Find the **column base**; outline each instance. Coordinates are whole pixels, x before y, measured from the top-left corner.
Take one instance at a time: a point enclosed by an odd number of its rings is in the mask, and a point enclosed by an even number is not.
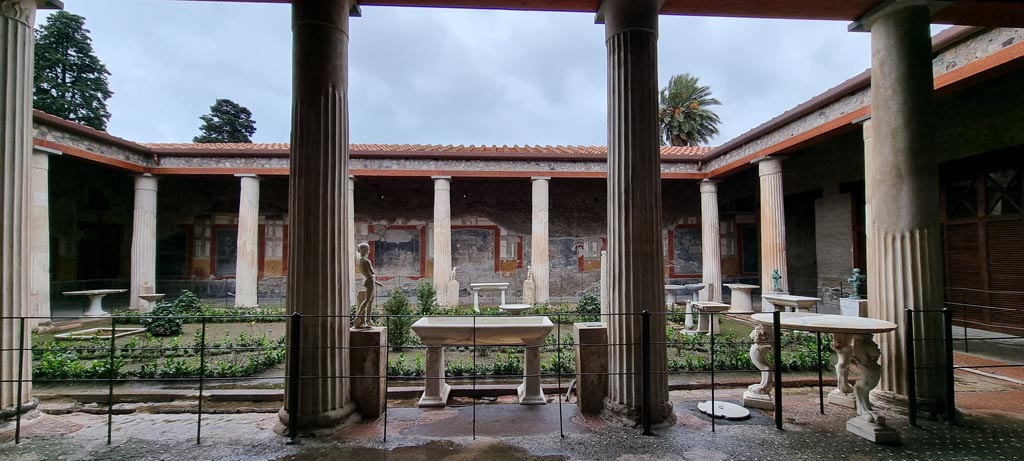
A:
[[[743,398],[743,405],[744,407],[768,410],[775,410],[775,404],[771,395],[767,394],[759,394],[748,391],[744,391]]]
[[[424,408],[432,408],[445,407],[451,391],[451,387],[446,383],[441,383],[439,395],[433,396],[427,395],[425,391],[417,403],[417,407]]]
[[[362,419],[361,415],[356,411],[356,407],[354,403],[349,403],[343,407],[322,413],[313,417],[302,417],[299,422],[299,429],[303,431],[313,431],[321,429],[331,429],[346,426],[357,423]],[[283,408],[278,413],[279,419],[273,430],[279,435],[286,436],[288,432],[288,426],[290,419],[289,413]]]
[[[847,422],[847,430],[852,433],[872,442],[882,444],[896,444],[900,442],[900,436],[898,432],[884,424],[872,423],[859,416],[852,419]]]
[[[12,407],[4,408],[0,409],[0,420],[11,419],[15,418],[19,413],[19,406],[14,406]],[[37,408],[39,402],[37,398],[31,398],[29,402],[25,403],[20,406],[20,414],[25,415],[31,412]]]
[[[641,415],[642,407],[639,406],[635,407],[625,405],[609,398],[604,400],[604,408],[601,414],[602,419],[609,423],[627,427],[638,427],[642,425],[642,419]],[[667,427],[672,425],[677,421],[671,402],[653,403],[652,405],[653,409],[652,414],[652,424],[656,427]]]
[[[541,390],[539,393],[531,393],[526,387],[526,383],[522,383],[517,388],[517,393],[520,406],[521,405],[547,405],[546,397]]]
[[[844,393],[837,389],[833,389],[828,395],[828,399],[829,403],[843,407],[855,409],[856,407],[856,401],[853,393]]]

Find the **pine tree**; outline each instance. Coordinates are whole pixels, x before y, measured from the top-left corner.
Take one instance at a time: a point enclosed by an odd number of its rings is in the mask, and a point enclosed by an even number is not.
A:
[[[85,18],[65,11],[57,11],[49,16],[36,34],[34,78],[34,107],[47,113],[100,130],[105,130],[110,116],[106,102],[113,95],[108,86],[109,71],[94,53],[88,31],[84,28]]]
[[[255,122],[249,109],[228,99],[217,99],[215,103],[210,109],[210,113],[199,118],[204,122],[200,127],[201,134],[192,140],[197,143],[251,143],[251,137],[256,131]]]

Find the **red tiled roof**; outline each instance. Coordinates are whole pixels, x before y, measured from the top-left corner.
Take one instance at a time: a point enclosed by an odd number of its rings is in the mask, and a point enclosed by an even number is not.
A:
[[[444,154],[519,155],[565,157],[604,157],[607,153],[606,146],[558,145],[554,146],[526,145],[522,146],[470,145],[407,144],[351,144],[350,149],[353,154],[402,154],[417,155]],[[169,154],[191,154],[204,155],[260,153],[269,154],[287,153],[290,144],[284,143],[147,143],[142,144],[158,153]],[[697,159],[711,151],[712,147],[674,146],[663,146],[660,153],[663,157],[686,158]]]

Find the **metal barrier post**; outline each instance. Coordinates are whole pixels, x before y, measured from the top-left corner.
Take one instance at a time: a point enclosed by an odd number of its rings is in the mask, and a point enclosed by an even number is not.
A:
[[[917,404],[916,371],[915,342],[913,308],[906,308],[904,321],[905,331],[904,353],[906,358],[906,367],[905,371],[907,378],[908,394],[908,417],[911,426],[917,426]]]
[[[711,366],[710,372],[711,378],[711,414],[712,432],[716,432],[715,401],[715,342],[716,322],[714,311],[707,314],[709,317],[710,362]]]
[[[950,424],[956,425],[956,414],[955,393],[953,351],[952,322],[952,311],[948,308],[942,308],[945,326],[945,336],[946,380],[946,407],[947,418]]]
[[[112,435],[113,394],[114,365],[115,359],[116,324],[116,316],[111,312],[110,343],[110,350],[108,368],[108,398],[107,445],[111,445]]]
[[[20,444],[20,435],[23,394],[24,371],[26,332],[26,318],[22,316],[20,324],[20,332],[19,341],[20,339],[17,375],[18,379],[17,383],[16,408],[15,444]]]
[[[652,406],[650,388],[651,390],[651,371],[650,354],[651,350],[650,325],[650,314],[648,310],[643,310],[641,314],[642,320],[642,375],[643,397],[642,419],[643,429],[643,435],[653,435],[651,428],[652,424],[651,418]]]
[[[287,444],[298,444],[299,407],[299,402],[301,363],[301,314],[295,311],[291,316],[291,323],[288,335],[291,361],[288,365],[288,383],[287,387],[288,415],[288,439]]]
[[[817,352],[817,364],[819,391],[819,410],[820,414],[824,415],[824,401],[823,382],[822,359],[822,345],[821,332],[816,332]]]
[[[203,396],[205,372],[206,371],[205,356],[206,335],[207,327],[207,316],[203,315],[202,318],[202,324],[200,338],[200,354],[199,383],[198,409],[197,414],[197,426],[196,443],[197,445],[201,443],[201,427],[203,407]]]
[[[779,431],[783,429],[782,398],[782,370],[781,347],[781,311],[773,310],[773,350],[774,355],[775,407],[775,412],[774,412],[776,427]]]

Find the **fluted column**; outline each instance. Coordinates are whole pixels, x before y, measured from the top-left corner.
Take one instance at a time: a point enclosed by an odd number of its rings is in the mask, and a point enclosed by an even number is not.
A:
[[[340,377],[349,375],[349,292],[351,248],[347,246],[349,131],[347,103],[347,67],[350,0],[310,0],[292,3],[293,54],[293,96],[289,188],[289,245],[287,285],[287,309],[302,313],[300,363],[302,376],[298,407],[292,410],[287,402],[279,415],[285,425],[297,409],[300,427],[330,426],[346,420],[355,412],[351,401],[349,379]],[[297,358],[289,355],[289,363]],[[290,342],[300,338],[288,337]]]
[[[788,292],[788,281],[783,183],[782,170],[782,158],[776,157],[765,157],[755,161],[758,166],[760,189],[761,281],[762,292],[769,292],[774,291],[773,271],[777,269],[781,275],[779,292]]]
[[[32,155],[30,207],[29,223],[30,255],[30,292],[31,316],[40,317],[34,320],[33,324],[48,323],[51,315],[50,298],[50,250],[48,174],[49,156],[60,152],[39,147],[35,147]]]
[[[434,176],[434,204],[433,227],[433,278],[439,305],[444,306],[458,305],[458,299],[450,300],[448,296],[447,283],[451,276],[452,265],[451,242],[451,218],[450,199],[451,177],[447,176]]]
[[[354,189],[355,177],[350,175],[347,182],[348,194],[350,198],[347,202],[347,216],[348,224],[347,247],[351,252],[348,260],[349,264],[349,289],[350,299],[354,300],[356,295],[356,264],[357,256],[355,252],[356,245],[355,232],[354,195]]]
[[[0,231],[3,243],[0,248],[0,350],[0,411],[10,410],[18,404],[18,387],[14,380],[24,379],[20,404],[31,403],[31,362],[29,354],[19,354],[18,350],[29,347],[29,334],[21,335],[21,322],[11,317],[28,315],[29,274],[28,197],[30,178],[29,164],[32,154],[32,126],[33,28],[36,6],[34,0],[0,0],[0,67],[0,169],[0,200],[2,225]]]
[[[937,311],[943,306],[942,255],[939,213],[939,185],[936,161],[932,148],[932,62],[928,9],[925,5],[897,9],[878,18],[871,27],[871,97],[872,119],[864,124],[869,316],[897,323],[899,327],[894,333],[877,335],[882,354],[882,375],[880,385],[873,394],[892,403],[905,403],[906,389],[902,340],[907,329],[902,312],[907,308]],[[914,326],[916,338],[929,339],[917,343],[916,359],[919,367],[941,367],[944,363],[941,339],[943,335],[941,314],[933,312],[918,317]],[[943,394],[942,369],[918,371],[919,396],[940,399]]]
[[[700,183],[702,222],[702,281],[708,286],[702,291],[702,295],[705,299],[717,302],[722,302],[721,279],[721,268],[720,229],[717,193],[717,181],[706,179]]]
[[[655,345],[665,342],[664,300],[661,225],[661,193],[659,144],[657,58],[658,0],[605,0],[599,13],[604,18],[608,56],[608,238],[610,376],[606,415],[635,423],[641,420],[644,393],[649,391],[653,408],[650,421],[657,423],[674,421],[674,415],[668,398],[665,347],[653,347],[651,356],[652,384],[645,389],[642,378],[641,311],[651,311],[650,338]]]
[[[539,304],[547,304],[549,300],[549,283],[550,275],[549,252],[549,177],[533,177],[532,182],[532,224],[531,247],[531,264],[534,276],[536,298],[535,302]]]
[[[259,211],[260,179],[254,175],[238,175],[240,179],[240,192],[237,234],[237,241],[235,287],[235,305],[251,307],[258,305],[259,226]]]
[[[130,291],[130,308],[148,311],[152,309],[148,302],[140,300],[138,295],[142,293],[143,286],[147,283],[155,289],[156,247],[157,179],[148,173],[135,177],[133,222],[131,256]]]

